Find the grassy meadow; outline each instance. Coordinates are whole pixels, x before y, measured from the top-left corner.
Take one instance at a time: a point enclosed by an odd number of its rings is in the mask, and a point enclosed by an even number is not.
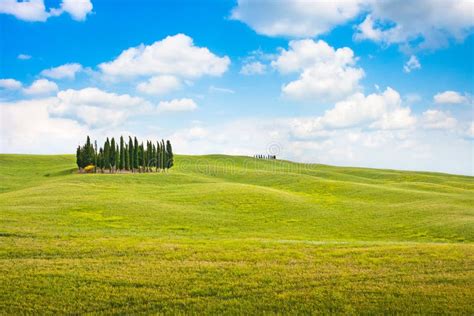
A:
[[[447,174],[310,165],[220,155],[175,157],[175,167],[166,173],[136,174],[76,174],[75,156],[0,155],[0,314],[54,314],[58,313],[125,314],[163,313],[168,314],[301,314],[322,313],[367,314],[474,314],[474,178]]]

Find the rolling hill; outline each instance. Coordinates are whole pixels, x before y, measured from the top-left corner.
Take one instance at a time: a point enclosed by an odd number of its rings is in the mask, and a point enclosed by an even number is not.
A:
[[[195,156],[177,156],[174,168],[165,173],[137,174],[77,174],[73,156],[0,155],[0,310],[6,313],[153,313],[246,314],[281,313],[447,313],[474,314],[474,178],[447,174],[310,165],[221,155]]]

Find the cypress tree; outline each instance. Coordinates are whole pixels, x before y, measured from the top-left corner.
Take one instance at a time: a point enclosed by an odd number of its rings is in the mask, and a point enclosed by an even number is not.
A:
[[[81,151],[81,147],[80,144],[77,148],[76,153],[76,162],[79,170],[83,169],[82,168]]]
[[[115,157],[116,159],[116,148],[115,139],[112,137],[110,144],[110,159],[111,171],[115,170],[116,162]]]
[[[95,166],[94,168],[94,172],[97,172],[98,155],[97,145],[97,141],[95,139],[94,144],[94,166]]]
[[[137,138],[135,136],[134,141],[134,168],[138,169],[139,167],[139,147]]]
[[[153,152],[152,145],[151,141],[147,141],[147,163],[148,171],[152,171],[152,165],[153,161],[152,156],[153,158]]]
[[[127,172],[130,168],[129,153],[128,145],[125,142],[124,153],[124,167],[126,171],[127,169]]]
[[[156,159],[157,169],[161,169],[161,149],[160,144],[157,140],[157,148]]]
[[[162,163],[161,161],[162,169],[165,170],[166,168],[167,157],[165,144],[163,139],[162,139],[161,143]]]
[[[155,144],[153,142],[152,147],[152,155],[153,167],[155,167],[155,173],[157,170],[157,166],[156,153],[157,153]]]
[[[144,169],[146,165],[146,161],[144,148],[143,141],[140,146],[140,165],[142,166],[142,170]]]
[[[114,172],[116,172],[117,171],[120,158],[120,153],[119,146],[117,143],[115,151],[115,163]]]
[[[170,142],[168,139],[166,143],[167,161],[167,167],[168,169],[172,167],[174,164],[174,160],[171,143]]]
[[[98,166],[96,167],[100,168],[101,172],[103,172],[104,164],[104,153],[102,148],[100,148],[98,156],[98,163],[97,161]]]
[[[125,165],[125,156],[124,143],[123,136],[121,136],[120,139],[120,154],[119,169],[122,170],[124,169]]]
[[[110,143],[108,137],[104,145],[104,168],[106,169],[110,169]]]
[[[134,171],[134,148],[132,139],[129,135],[129,166],[132,171],[133,173]]]

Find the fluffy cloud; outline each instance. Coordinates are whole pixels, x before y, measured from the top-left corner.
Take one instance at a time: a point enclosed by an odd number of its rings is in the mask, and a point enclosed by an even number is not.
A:
[[[414,127],[417,121],[417,120],[411,113],[411,109],[407,107],[405,108],[398,108],[392,111],[384,113],[380,119],[369,126],[372,128],[384,130],[391,130],[408,129]]]
[[[122,123],[132,114],[140,113],[151,110],[153,107],[149,102],[141,98],[132,96],[125,94],[121,95],[100,90],[96,88],[86,88],[79,90],[70,89],[58,92],[55,102],[51,102],[49,109],[52,114],[61,117],[76,117],[81,122],[93,128],[104,126],[116,126]]]
[[[142,45],[130,48],[122,52],[115,60],[100,64],[99,67],[103,74],[108,78],[130,78],[140,76],[171,75],[188,78],[198,78],[205,75],[216,76],[222,75],[228,68],[230,61],[228,56],[220,57],[216,56],[205,47],[198,47],[194,45],[192,38],[183,34],[178,34],[174,36],[169,36],[162,40],[149,45]]]
[[[197,108],[197,104],[191,99],[187,98],[183,98],[181,99],[174,99],[170,101],[161,101],[158,106],[158,111],[163,112],[176,112],[193,111]]]
[[[291,98],[299,100],[310,99],[317,99],[324,102],[328,102],[340,100],[356,92],[359,88],[359,81],[364,75],[364,71],[360,68],[355,67],[356,59],[352,50],[347,47],[335,49],[322,40],[316,42],[308,39],[300,40],[290,41],[288,50],[282,49],[280,54],[277,59],[272,62],[272,66],[276,68],[280,72],[284,74],[296,72],[301,72],[298,79],[287,84],[282,87],[283,94]]]
[[[27,60],[31,59],[31,56],[27,54],[19,54],[17,57],[17,59],[23,60]]]
[[[21,88],[22,87],[22,83],[14,79],[0,79],[0,88],[10,90],[17,90]]]
[[[422,113],[422,123],[424,128],[429,129],[443,129],[450,130],[455,128],[457,124],[457,120],[450,115],[449,113],[438,110],[428,110]]]
[[[472,174],[471,147],[469,141],[456,139],[456,135],[448,133],[440,133],[434,130],[378,130],[355,128],[319,132],[311,135],[304,133],[298,137],[298,130],[305,118],[285,119],[253,119],[224,122],[217,125],[203,125],[193,126],[176,131],[168,136],[172,141],[176,152],[191,154],[203,154],[220,153],[252,156],[257,153],[267,154],[275,153],[278,158],[302,162],[371,167],[439,171],[468,174]],[[459,154],[452,155],[453,151]],[[305,168],[304,164],[298,167]]]
[[[46,10],[43,0],[35,0],[18,2],[15,0],[4,0],[0,2],[0,13],[9,14],[14,16],[19,19],[27,21],[46,21],[49,16],[49,14]]]
[[[474,138],[474,122],[471,122],[469,126],[466,131],[466,136],[472,138]]]
[[[265,73],[266,71],[266,65],[258,61],[253,61],[255,62],[244,63],[240,71],[240,74],[247,75],[260,75]]]
[[[70,153],[74,150],[70,144],[77,144],[89,132],[86,127],[73,120],[65,118],[55,118],[51,116],[48,109],[50,105],[57,102],[56,98],[48,98],[7,103],[0,103],[0,116],[1,124],[0,152],[5,153]]]
[[[403,68],[404,72],[409,73],[413,70],[420,69],[421,67],[421,65],[418,59],[415,55],[411,55],[411,56],[407,62],[405,64]]]
[[[144,93],[149,94],[159,95],[168,93],[176,90],[181,87],[181,81],[177,78],[173,76],[169,75],[162,75],[160,76],[156,76],[149,79],[148,81],[139,83],[137,86],[137,90]]]
[[[415,46],[421,49],[433,49],[447,45],[450,39],[461,41],[467,36],[474,25],[472,14],[474,10],[474,4],[471,0],[443,1],[420,0],[415,2],[409,2],[402,0],[385,0],[381,1],[370,1],[370,13],[359,26],[355,39],[367,39],[386,44],[402,44],[406,46]]]
[[[87,15],[91,13],[93,8],[93,6],[90,0],[63,0],[61,4],[61,8],[59,9],[63,12],[66,12],[71,15],[71,16],[74,20],[81,21],[85,20]]]
[[[73,19],[80,21],[85,20],[86,16],[92,11],[92,4],[90,0],[63,0],[61,4],[60,8],[54,8],[48,11],[45,6],[44,0],[31,0],[27,1],[7,0],[2,0],[0,3],[0,13],[12,15],[21,20],[33,22],[43,22],[52,16],[59,16],[65,12],[70,14]]]
[[[358,15],[363,5],[364,1],[360,0],[340,0],[313,2],[313,3],[303,0],[284,0],[276,2],[271,0],[239,0],[237,7],[234,8],[230,18],[241,21],[247,24],[258,33],[271,36],[313,37],[327,32],[337,25],[344,24]]]
[[[401,107],[401,98],[398,92],[388,87],[383,93],[377,94],[371,94],[366,96],[361,93],[356,94],[343,101],[337,102],[333,109],[327,110],[321,120],[325,126],[335,128],[341,128],[359,125],[365,123],[371,123],[370,127],[380,129],[406,129],[412,127],[417,120],[411,116],[410,109]]]
[[[305,118],[294,119],[289,122],[292,127],[292,135],[298,138],[304,139],[318,137],[326,137],[333,134],[335,129],[344,129],[360,127],[366,127],[377,130],[404,130],[413,128],[417,121],[408,107],[402,107],[402,102],[399,93],[391,88],[387,88],[383,93],[376,93],[366,96],[361,93],[357,93],[342,101],[336,103],[334,107],[325,111],[322,116]]]
[[[401,44],[406,47],[413,46],[422,49],[432,49],[446,45],[452,39],[459,41],[463,40],[472,30],[474,23],[472,16],[474,9],[474,2],[470,0],[444,1],[420,0],[415,2],[402,0],[344,0],[326,1],[284,0],[276,2],[271,0],[239,0],[237,6],[231,11],[231,18],[245,23],[260,34],[271,36],[314,37],[328,32],[337,26],[344,25],[358,17],[365,19],[358,25],[355,38],[359,40],[369,39],[386,45],[393,44]]]
[[[468,98],[455,91],[444,91],[444,92],[436,94],[433,98],[434,102],[438,104],[459,104],[466,103],[468,102]]]
[[[28,95],[43,95],[50,94],[54,92],[58,91],[58,87],[56,83],[48,80],[46,79],[39,79],[35,81],[30,85],[30,86],[23,89],[23,92]]]
[[[41,73],[43,76],[54,79],[74,79],[77,73],[83,69],[82,65],[81,65],[77,63],[69,63],[60,66],[48,69],[43,70]]]

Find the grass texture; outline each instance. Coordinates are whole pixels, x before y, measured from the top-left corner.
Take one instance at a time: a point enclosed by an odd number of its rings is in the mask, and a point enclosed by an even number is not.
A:
[[[447,174],[309,165],[222,155],[196,156],[176,156],[175,168],[165,173],[141,174],[76,174],[73,156],[0,155],[0,313],[5,314],[150,314],[307,314],[322,313],[367,314],[474,314],[474,178]]]

